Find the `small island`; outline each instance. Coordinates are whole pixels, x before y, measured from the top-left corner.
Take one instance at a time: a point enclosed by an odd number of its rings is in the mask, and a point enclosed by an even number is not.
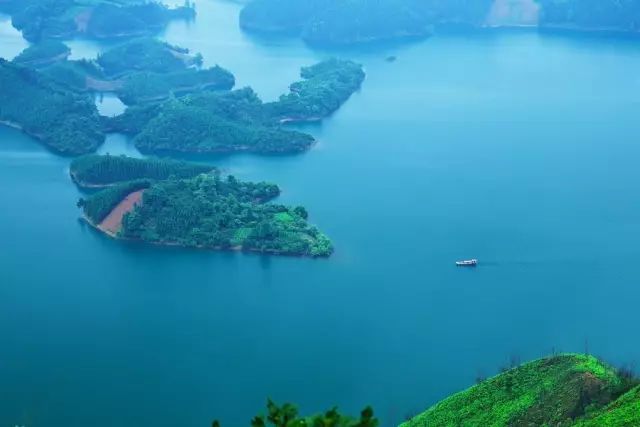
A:
[[[82,208],[85,219],[96,228],[114,238],[141,241],[153,244],[211,249],[247,251],[296,256],[327,257],[334,251],[330,240],[307,221],[307,210],[302,207],[289,207],[269,202],[280,194],[279,188],[273,184],[242,182],[230,175],[223,178],[217,169],[191,178],[180,179],[176,174],[191,175],[200,167],[157,160],[128,160],[121,157],[111,157],[105,160],[94,156],[77,160],[70,171],[75,181],[83,184],[96,183],[109,187],[80,200],[77,205]],[[117,183],[116,179],[133,179]],[[141,177],[152,177],[155,179],[137,179]]]
[[[455,394],[436,404],[423,413],[411,418],[399,427],[427,427],[461,425],[476,426],[552,426],[575,427],[628,426],[640,425],[640,382],[627,370],[614,368],[589,355],[573,354],[564,354],[541,359],[508,369],[495,377],[482,381],[467,390]]]
[[[69,39],[79,35],[100,39],[132,37],[151,35],[161,31],[171,20],[178,19],[192,20],[195,15],[195,9],[187,2],[185,6],[170,8],[156,1],[126,0],[94,0],[90,1],[62,0],[53,1],[43,0],[2,0],[0,4],[0,12],[11,14],[13,26],[22,32],[25,39],[32,42],[53,38],[60,39]]]
[[[74,155],[90,153],[103,143],[105,138],[100,117],[93,99],[87,95],[68,90],[35,69],[29,68],[0,59],[0,124],[17,128],[37,139],[54,151],[66,155]]]

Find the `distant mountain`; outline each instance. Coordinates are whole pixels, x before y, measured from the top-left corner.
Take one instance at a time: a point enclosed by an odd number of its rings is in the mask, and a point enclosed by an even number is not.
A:
[[[505,26],[524,26],[586,30],[608,30],[634,32],[640,30],[640,0],[399,0],[254,0],[243,9],[240,18],[241,27],[248,31],[297,35],[311,45],[346,45],[429,36],[434,30],[443,25],[475,28]]]

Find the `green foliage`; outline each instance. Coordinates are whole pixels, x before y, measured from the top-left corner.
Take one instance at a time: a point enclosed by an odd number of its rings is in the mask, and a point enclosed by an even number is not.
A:
[[[72,92],[61,87],[39,72],[10,63],[0,59],[0,121],[5,121],[19,126],[27,133],[37,138],[54,150],[63,154],[76,155],[94,151],[104,140],[100,119],[94,102],[90,97]]]
[[[361,65],[351,61],[330,59],[309,67],[302,68],[301,76],[304,80],[294,83],[290,87],[291,92],[280,97],[279,101],[266,105],[271,109],[271,113],[276,119],[299,120],[311,120],[326,117],[338,109],[361,85],[366,77]]]
[[[315,141],[311,136],[298,132],[283,129],[270,119],[262,103],[251,89],[245,89],[237,91],[219,93],[207,92],[171,99],[158,106],[145,106],[127,109],[124,115],[110,121],[110,127],[119,131],[135,134],[134,143],[142,152],[181,152],[204,153],[247,151],[263,153],[298,152],[306,149]]]
[[[538,0],[542,7],[541,26],[557,26],[574,27],[588,29],[605,29],[621,31],[631,31],[636,32],[640,30],[640,2],[633,0],[622,1],[616,0]]]
[[[173,179],[157,182],[144,192],[143,203],[124,216],[122,236],[159,244],[175,244],[193,247],[220,248],[238,248],[242,250],[305,256],[329,256],[332,251],[330,240],[294,211],[284,206],[266,202],[280,194],[277,186],[265,183],[249,183],[238,181],[232,175],[223,180],[217,175],[200,175],[191,179]],[[281,221],[278,216],[284,213],[290,216],[290,220]]]
[[[251,427],[265,427],[268,425],[275,427],[377,427],[379,423],[371,407],[366,407],[361,413],[360,418],[354,418],[341,414],[335,407],[323,413],[307,417],[300,417],[296,406],[286,403],[280,406],[269,399],[267,403],[267,415],[256,415],[251,421]],[[214,421],[212,425],[215,427],[220,427],[219,421]]]
[[[98,56],[97,61],[107,75],[114,76],[122,75],[129,72],[136,71],[146,71],[160,73],[174,72],[183,70],[188,64],[188,51],[158,40],[153,38],[149,38],[145,37],[131,40],[108,50]]]
[[[299,152],[307,149],[315,142],[312,137],[303,133],[284,129],[279,122],[286,121],[317,120],[330,114],[340,107],[361,84],[365,76],[361,65],[348,61],[333,59],[302,69],[301,75],[304,80],[291,85],[291,93],[283,96],[276,102],[264,104],[250,88],[221,93],[201,93],[170,99],[158,105],[146,105],[130,107],[124,114],[108,121],[108,129],[134,135],[135,146],[145,152],[159,153],[170,152],[209,153],[243,151],[262,153],[280,153]],[[221,70],[215,72],[223,77],[219,80],[231,82],[231,76]],[[142,87],[147,83],[139,82],[138,86]],[[140,94],[147,90],[142,88]]]
[[[99,38],[126,37],[152,34],[163,29],[171,19],[192,19],[195,15],[195,9],[188,7],[179,7],[172,10],[156,1],[139,4],[134,4],[123,7],[104,2],[94,9],[88,24],[87,33],[92,36]]]
[[[609,403],[636,384],[634,380],[620,375],[611,367],[588,355],[561,355],[534,361],[510,370],[478,384],[465,391],[456,394],[438,403],[423,413],[405,423],[400,427],[477,426],[540,426],[544,425],[565,426],[573,425],[576,421],[603,411],[608,412],[614,409]]]
[[[108,186],[119,182],[143,179],[156,180],[163,180],[171,178],[191,178],[200,174],[214,172],[215,168],[205,165],[201,165],[170,159],[139,159],[123,156],[99,155],[88,155],[74,159],[70,166],[70,172],[75,182],[82,186]]]
[[[19,54],[12,62],[25,65],[41,65],[49,63],[61,57],[64,59],[71,53],[70,49],[62,42],[55,40],[43,40],[41,42],[31,45]]]
[[[481,24],[489,10],[493,0],[349,0],[254,0],[243,9],[240,18],[241,26],[247,30],[298,34],[308,43],[324,45],[341,45],[403,38],[428,36],[434,24],[451,22],[475,25]]]
[[[0,4],[0,9],[12,15],[13,25],[22,32],[24,37],[31,42],[51,38],[70,38],[78,34],[100,38],[142,35],[148,35],[162,30],[171,19],[192,19],[195,15],[195,10],[191,7],[180,7],[170,9],[156,1],[124,0],[2,0]]]
[[[89,90],[87,79],[90,78],[98,80],[104,79],[102,71],[93,61],[82,59],[70,61],[68,60],[58,62],[43,69],[42,72],[56,82],[72,90],[81,92]]]
[[[173,94],[187,93],[205,90],[229,90],[235,85],[235,78],[230,72],[218,66],[203,70],[197,70],[192,68],[163,74],[152,72],[144,72],[131,74],[125,78],[124,85],[118,91],[118,95],[125,104],[130,105],[145,101],[162,100]]]
[[[108,188],[91,195],[87,199],[81,198],[78,202],[78,207],[82,208],[85,215],[93,224],[98,224],[103,221],[116,206],[128,195],[136,191],[147,188],[152,184],[149,180],[139,180],[122,183]]]
[[[575,423],[575,427],[603,427],[640,426],[640,386],[634,388],[604,408],[592,414],[588,417]]]

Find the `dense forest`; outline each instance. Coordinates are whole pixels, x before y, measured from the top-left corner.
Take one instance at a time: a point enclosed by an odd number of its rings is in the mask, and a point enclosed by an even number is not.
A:
[[[436,404],[423,413],[410,419],[399,427],[427,427],[460,425],[477,426],[553,426],[570,427],[635,426],[640,425],[640,387],[639,382],[628,369],[616,369],[589,355],[568,354],[554,356],[504,370],[501,374],[483,381],[465,391],[455,394]]]
[[[50,148],[62,154],[74,155],[92,152],[104,141],[105,136],[102,129],[101,120],[92,97],[70,91],[53,82],[50,78],[35,70],[11,63],[0,58],[0,121],[20,128],[25,132],[41,141]]]
[[[103,221],[111,212],[125,197],[134,192],[140,190],[145,189],[150,187],[152,183],[150,180],[137,180],[120,183],[100,191],[86,198],[79,199],[77,206],[82,209],[85,216],[91,223],[96,225]]]
[[[144,188],[142,202],[124,216],[119,237],[159,244],[222,249],[237,249],[278,254],[320,257],[329,256],[333,250],[330,240],[313,226],[307,223],[308,213],[304,207],[290,207],[268,202],[278,196],[280,191],[276,184],[243,182],[232,176],[222,177],[218,171],[211,172],[211,167],[188,164],[183,162],[152,159],[131,159],[123,157],[101,156],[87,156],[73,162],[71,172],[75,180],[84,184],[111,185],[106,189],[79,200],[78,205],[93,224],[98,225],[129,194]]]
[[[2,0],[0,4],[0,12],[9,13],[12,17],[13,26],[22,32],[26,39],[33,42],[48,38],[71,38],[77,35],[99,38],[128,37],[152,34],[161,31],[171,19],[194,19],[195,9],[188,7],[169,8],[156,1],[124,0]]]
[[[108,49],[95,59],[67,60],[70,49],[60,41],[48,40],[34,44],[23,51],[13,62],[37,67],[54,81],[72,91],[85,92],[113,92],[127,105],[161,101],[171,96],[206,90],[230,90],[235,84],[235,77],[228,71],[219,66],[201,69],[202,55],[191,55],[188,50],[146,37],[131,40]]]
[[[20,53],[13,61],[14,62],[21,65],[38,67],[47,65],[56,62],[66,60],[72,51],[62,42],[55,40],[44,40],[40,42],[33,44]]]
[[[422,37],[430,35],[434,25],[445,23],[463,24],[476,26],[482,24],[489,11],[492,0],[353,0],[348,2],[340,0],[254,0],[243,9],[240,18],[241,27],[250,31],[271,32],[279,32],[300,35],[307,43],[323,45],[340,45],[396,39]]]
[[[264,427],[268,426],[279,427],[377,427],[379,423],[371,407],[367,407],[362,410],[359,418],[352,417],[341,414],[337,408],[332,408],[324,413],[306,417],[300,416],[296,406],[288,403],[282,405],[278,405],[269,399],[267,405],[267,412],[256,416],[251,420],[250,427]],[[218,421],[214,421],[211,427],[219,427],[222,425]]]
[[[640,1],[634,0],[621,1],[615,0],[538,0],[542,7],[541,26],[551,26],[582,29],[623,31],[640,32]]]
[[[483,27],[486,23],[495,0],[330,0],[253,0],[243,10],[240,17],[241,27],[248,31],[283,33],[300,36],[308,43],[320,45],[339,45],[427,36],[440,26]],[[559,27],[571,29],[628,31],[635,32],[640,31],[640,2],[633,0],[536,0],[541,6],[539,26],[544,27]]]
[[[315,141],[311,136],[298,132],[284,129],[270,118],[261,101],[250,88],[228,92],[207,92],[175,98],[158,105],[145,105],[128,108],[124,114],[111,120],[110,125],[111,130],[135,135],[134,142],[137,148],[144,152],[180,152],[203,153],[246,151],[265,153],[299,152],[308,149]]]
[[[180,71],[163,74],[152,72],[146,72],[134,73],[123,79],[122,85],[115,90],[118,96],[127,106],[144,102],[164,100],[172,95],[178,95],[209,90],[231,90],[235,84],[235,77],[227,70],[217,65],[206,69],[196,69],[190,68]]]
[[[85,155],[72,160],[70,167],[70,175],[77,184],[83,187],[96,187],[112,185],[119,182],[143,179],[156,180],[192,178],[201,174],[214,172],[215,168],[211,166],[196,164],[178,160],[153,158],[147,159],[140,159],[123,156],[101,155]]]
[[[280,101],[264,104],[251,88],[246,88],[229,92],[208,92],[173,98],[160,104],[151,104],[130,107],[120,116],[110,120],[108,126],[110,130],[134,135],[134,144],[143,152],[156,153],[176,152],[207,153],[246,151],[261,153],[288,153],[304,151],[314,143],[314,139],[307,134],[283,128],[281,123],[286,121],[313,120],[324,118],[339,108],[360,86],[365,76],[362,66],[350,61],[332,59],[302,69],[301,74],[304,80],[291,85],[291,93],[281,96]]]
[[[277,120],[294,121],[317,120],[328,116],[339,108],[361,85],[365,78],[365,74],[360,64],[346,60],[330,59],[309,67],[302,67],[301,76],[304,80],[294,83],[290,87],[290,93],[281,96],[278,102],[267,104],[272,116]]]
[[[130,40],[114,47],[99,55],[97,59],[98,64],[108,76],[115,77],[136,71],[145,71],[161,73],[180,71],[191,65],[202,65],[202,55],[190,55],[188,49],[177,47],[153,38],[145,37]]]
[[[264,202],[276,196],[279,191],[276,186],[264,183],[253,184],[240,182],[232,176],[222,179],[218,176],[201,175],[190,180],[169,180],[156,183],[144,192],[142,203],[125,216],[121,233],[124,238],[138,239],[156,244],[174,244],[195,247],[230,249],[235,248],[243,250],[289,255],[312,256],[329,256],[333,246],[327,237],[306,221],[306,210],[302,208],[290,208],[277,204]]]

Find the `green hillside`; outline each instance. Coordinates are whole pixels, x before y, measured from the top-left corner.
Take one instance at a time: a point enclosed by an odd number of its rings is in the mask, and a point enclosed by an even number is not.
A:
[[[477,426],[639,426],[640,393],[637,388],[633,389],[637,382],[592,356],[569,354],[536,360],[505,372],[449,397],[433,406],[423,413],[404,423],[401,427]]]

